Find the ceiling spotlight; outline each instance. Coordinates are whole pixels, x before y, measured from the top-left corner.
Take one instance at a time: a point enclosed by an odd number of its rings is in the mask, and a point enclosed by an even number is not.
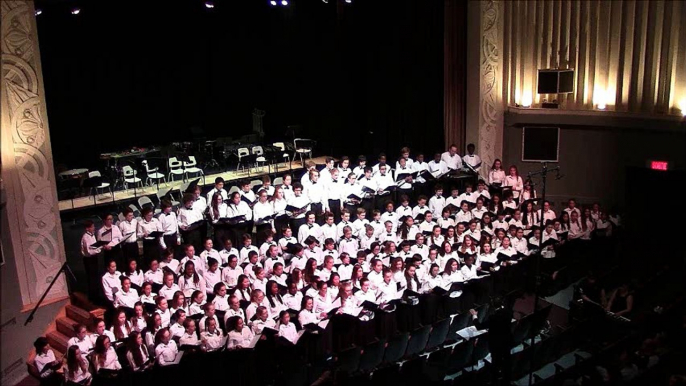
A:
[[[73,15],[77,15],[80,14],[81,11],[80,8],[76,7],[78,8],[74,8],[71,10],[71,14]]]
[[[352,2],[352,0],[345,0],[346,3],[351,4]]]
[[[324,4],[325,2],[327,5],[329,1],[327,0],[322,0]]]
[[[35,12],[35,16],[37,16],[41,15],[43,11],[41,10],[43,9],[36,9]]]
[[[283,6],[287,6],[288,5],[288,1],[286,0],[282,0],[281,3]]]
[[[214,3],[210,1],[206,1],[205,3],[205,7],[209,9],[213,9],[215,7]]]
[[[276,6],[277,5],[277,1],[275,0],[271,0],[270,3],[272,6]]]

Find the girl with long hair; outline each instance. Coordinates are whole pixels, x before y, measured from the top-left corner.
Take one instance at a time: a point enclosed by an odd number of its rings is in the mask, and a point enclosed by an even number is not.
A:
[[[83,356],[81,351],[77,345],[73,345],[68,348],[66,359],[66,363],[63,371],[68,384],[90,385],[92,378],[88,370],[89,364],[87,359]]]
[[[143,371],[151,367],[152,365],[150,358],[148,349],[144,343],[142,335],[135,330],[131,335],[127,345],[128,349],[126,356],[130,366],[133,371]]]

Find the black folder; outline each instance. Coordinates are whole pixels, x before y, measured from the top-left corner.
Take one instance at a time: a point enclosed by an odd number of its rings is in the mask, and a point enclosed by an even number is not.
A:
[[[231,217],[227,217],[221,218],[216,222],[219,224],[224,224],[233,225],[246,221],[246,219],[245,215],[238,215],[240,216]]]
[[[408,170],[404,170],[406,171],[399,171],[397,175],[396,176],[396,182],[399,182],[403,180],[407,177],[411,177],[414,179],[416,179],[418,174],[418,172],[412,172]]]

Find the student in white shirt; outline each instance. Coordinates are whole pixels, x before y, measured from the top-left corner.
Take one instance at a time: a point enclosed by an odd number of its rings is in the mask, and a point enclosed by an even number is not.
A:
[[[112,326],[110,330],[114,336],[116,341],[122,342],[129,337],[132,330],[130,322],[127,319],[126,313],[123,308],[118,308],[115,312],[113,317]]]
[[[191,296],[195,291],[201,291],[203,294],[207,292],[206,289],[206,284],[204,279],[195,269],[195,264],[191,261],[187,261],[184,266],[184,274],[178,278],[178,286],[187,298]]]
[[[244,320],[240,317],[234,316],[227,320],[226,327],[228,334],[228,338],[227,349],[232,350],[246,348],[249,346],[255,335],[251,329],[246,326]]]
[[[350,280],[351,276],[352,276],[353,266],[350,262],[350,255],[346,253],[342,253],[340,259],[341,263],[335,270],[339,275],[341,281]]]
[[[218,326],[218,322],[216,318],[208,318],[203,325],[201,320],[201,326],[204,328],[201,328],[200,340],[203,348],[206,352],[212,352],[217,350],[221,348],[221,344],[223,339],[221,330]]]
[[[133,371],[143,371],[149,368],[151,368],[154,362],[150,361],[151,358],[147,347],[144,343],[143,337],[139,331],[133,331],[130,337],[128,345],[128,350],[126,356],[130,366]]]
[[[581,212],[577,206],[576,204],[576,200],[572,198],[568,200],[568,206],[563,210],[571,217],[572,212],[576,212],[579,217],[581,217]]]
[[[290,322],[290,314],[285,309],[279,313],[278,336],[284,338],[294,344],[295,344],[298,337],[298,333],[297,332],[294,324]]]
[[[96,340],[94,347],[92,358],[92,363],[97,374],[100,369],[105,369],[115,371],[121,370],[121,366],[114,348],[111,344],[110,338],[104,335],[100,335]]]
[[[213,294],[214,292],[215,285],[221,282],[222,278],[222,272],[218,268],[219,266],[218,261],[211,257],[210,257],[208,261],[208,270],[204,273],[203,278],[205,282],[205,289],[208,296]]]
[[[220,263],[222,267],[226,266],[229,262],[229,258],[232,254],[238,258],[239,254],[238,250],[232,246],[233,244],[230,238],[226,238],[223,242],[224,248],[219,253],[221,259]]]
[[[213,200],[214,195],[217,193],[221,196],[223,200],[227,200],[228,198],[228,194],[224,187],[225,182],[223,178],[221,177],[216,177],[213,189],[208,192],[207,197],[207,202],[212,202]]]
[[[89,336],[94,347],[99,336],[107,336],[111,341],[115,341],[115,337],[111,331],[106,329],[105,321],[99,317],[94,320],[94,333]]]
[[[228,327],[228,320],[233,317],[237,317],[247,321],[244,310],[241,307],[239,298],[235,294],[230,296],[228,302],[229,308],[226,312],[224,317],[225,327],[229,328]]]
[[[177,291],[181,291],[180,287],[174,282],[174,275],[170,272],[164,273],[164,283],[162,287],[159,291],[159,295],[167,299],[172,299],[174,295]]]
[[[74,330],[75,336],[69,339],[67,343],[67,347],[76,346],[84,353],[88,354],[92,350],[93,346],[93,342],[88,335],[87,329],[85,325],[79,323],[74,326]]]
[[[115,293],[121,289],[121,273],[117,269],[117,265],[115,261],[110,261],[107,265],[107,272],[103,275],[102,280],[102,285],[104,292],[105,296],[110,302],[114,302],[114,297]]]
[[[186,244],[184,247],[184,251],[185,255],[181,260],[179,264],[180,266],[180,271],[183,271],[187,262],[193,262],[195,270],[201,275],[206,271],[206,264],[205,260],[196,255],[195,254],[195,250],[194,246],[190,244]]]
[[[293,212],[287,212],[291,218],[291,228],[296,230],[296,231],[300,229],[301,225],[306,224],[306,213],[310,211],[311,206],[308,198],[303,193],[303,186],[300,184],[295,184],[293,187],[293,196],[287,200],[289,206],[296,208],[301,208]]]
[[[467,165],[467,164],[471,166],[471,168],[478,172],[480,171],[482,162],[480,157],[474,153],[475,149],[475,144],[471,143],[467,145],[467,153],[462,159],[464,164]]]
[[[123,259],[128,261],[130,259],[137,259],[139,254],[137,238],[137,221],[134,217],[132,209],[127,207],[122,212],[124,219],[123,221],[119,221],[117,225],[121,232],[123,239],[121,246],[123,254]]]
[[[258,194],[258,201],[253,208],[253,218],[255,222],[255,232],[258,237],[258,244],[264,241],[265,232],[271,232],[274,227],[274,219],[272,218],[275,213],[273,204],[268,201],[268,196],[266,191],[260,191]]]
[[[505,178],[503,186],[510,187],[512,191],[513,197],[517,202],[523,189],[523,180],[519,174],[516,166],[512,165],[509,169],[509,174]]]
[[[442,185],[438,184],[434,187],[435,195],[430,198],[428,206],[432,213],[435,218],[440,218],[446,205],[446,200],[443,196],[443,189]]]
[[[89,371],[89,361],[84,357],[85,352],[75,345],[70,345],[66,354],[66,360],[63,369],[64,379],[70,384],[80,384],[85,385],[90,383],[92,377]]]
[[[141,300],[136,290],[131,288],[131,280],[127,277],[122,277],[120,281],[121,282],[121,286],[119,290],[115,292],[113,304],[115,308],[124,307],[129,309],[133,309],[135,304]]]
[[[221,259],[219,253],[213,246],[213,242],[212,238],[205,238],[203,245],[204,248],[202,252],[200,252],[199,256],[203,261],[205,263],[204,266],[207,267],[207,263],[209,258],[213,258],[218,261]],[[206,269],[202,271],[204,275],[204,272]]]
[[[305,326],[309,324],[317,324],[328,316],[326,312],[316,312],[314,308],[314,299],[309,296],[304,296],[302,299],[300,308],[302,308],[298,314],[298,320],[301,326]]]
[[[150,269],[144,273],[144,278],[145,282],[149,282],[147,283],[162,285],[163,281],[163,272],[158,263],[157,260],[152,260],[150,263]],[[177,263],[179,262],[175,260]]]
[[[179,232],[179,222],[176,213],[172,211],[172,203],[168,200],[164,199],[160,204],[161,212],[158,218],[162,228],[164,245],[168,248],[174,248],[179,245],[181,240]]]
[[[171,340],[171,335],[168,329],[164,328],[157,332],[155,339],[155,354],[158,365],[163,366],[167,366],[173,364],[178,353],[178,349],[175,341]]]
[[[504,186],[505,182],[505,178],[506,178],[504,170],[502,168],[502,163],[500,159],[495,159],[488,176],[488,181],[489,185],[492,185],[496,187]]]
[[[261,335],[264,329],[264,328],[268,328],[275,329],[276,325],[273,319],[269,317],[269,314],[267,308],[263,306],[259,306],[255,312],[254,318],[249,318],[251,322],[252,329],[255,335]]]
[[[142,332],[147,326],[147,316],[144,309],[143,303],[139,301],[134,306],[134,315],[130,318],[130,322],[132,330],[135,331]]]
[[[97,241],[95,234],[95,226],[92,220],[85,220],[85,232],[82,236],[80,244],[81,253],[88,280],[89,297],[92,299],[96,299],[99,293],[98,289],[99,285],[98,257],[102,251],[102,248],[93,246]]]
[[[137,268],[137,264],[136,260],[131,260],[127,263],[125,271],[122,272],[123,276],[130,278],[132,286],[136,289],[140,289],[145,279],[143,272]]]
[[[166,248],[163,238],[161,236],[152,236],[153,233],[158,232],[164,233],[163,232],[162,226],[158,219],[153,217],[153,207],[146,207],[141,211],[142,219],[138,222],[137,237],[143,239],[143,250],[145,261],[149,261],[153,259],[159,259],[161,254],[161,250]]]
[[[113,225],[113,217],[111,214],[107,214],[103,220],[103,226],[97,231],[96,235],[97,241],[108,242],[101,247],[103,251],[105,261],[116,260],[122,266],[126,263],[122,258],[122,252],[119,244],[123,239],[121,231],[118,227]]]
[[[429,161],[427,165],[428,169],[434,177],[438,177],[449,172],[448,165],[441,159],[443,154],[439,153],[435,153],[433,161]]]

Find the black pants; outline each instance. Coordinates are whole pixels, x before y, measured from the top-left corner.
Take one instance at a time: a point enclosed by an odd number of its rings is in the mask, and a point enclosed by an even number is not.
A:
[[[266,223],[262,224],[256,225],[256,242],[252,245],[256,245],[259,248],[266,239],[265,232],[272,229],[271,223]]]
[[[386,203],[389,201],[393,201],[392,194],[387,194],[383,195],[377,195],[375,199],[375,203],[376,209],[380,210],[383,214],[385,207]]]
[[[360,207],[356,204],[348,203],[347,202],[344,206],[346,210],[350,213],[350,222],[352,222],[356,220],[357,218],[357,208]]]
[[[372,212],[374,208],[374,198],[370,197],[368,198],[364,198],[362,201],[360,206],[365,209],[366,213],[366,219],[370,220],[371,221],[372,216]]]
[[[340,200],[328,200],[329,209],[332,214],[333,212],[335,223],[339,223],[341,220],[341,211],[340,209],[341,205]]]
[[[107,264],[111,261],[115,261],[119,270],[125,270],[126,265],[128,265],[128,260],[124,259],[122,250],[121,246],[118,245],[109,250],[103,250],[104,263]]]
[[[163,236],[164,244],[165,244],[167,249],[171,248],[174,252],[174,257],[176,257],[178,253],[179,254],[180,254],[179,249],[177,243],[178,237],[177,233],[176,233],[169,235],[165,235]]]
[[[314,212],[316,221],[317,224],[321,225],[324,223],[323,216],[323,204],[321,203],[311,203],[311,211]]]
[[[87,279],[88,285],[88,289],[89,299],[92,301],[96,301],[100,298],[100,294],[101,282],[99,274],[98,260],[100,259],[100,255],[95,255],[91,256],[84,256],[83,261]]]
[[[286,226],[289,226],[289,219],[287,215],[281,215],[283,216],[279,216],[274,219],[274,226],[276,230],[277,235],[274,238],[274,240],[277,240],[282,237],[283,233],[282,229]]]
[[[307,222],[306,218],[302,217],[304,218],[295,218],[290,220],[292,232],[293,232],[293,236],[297,239],[300,226],[306,223]]]
[[[193,245],[197,253],[202,250],[202,245],[203,243],[202,239],[203,237],[201,227],[188,231],[182,231],[181,233],[184,243],[187,244]]]
[[[404,194],[408,197],[410,205],[414,205],[414,192],[412,188],[406,189],[400,189],[400,187],[397,191],[397,199],[396,204],[399,205],[401,204],[401,198]]]
[[[158,239],[157,238],[153,239],[144,239],[143,242],[144,258],[143,264],[145,270],[150,266],[150,262],[153,260],[160,260],[161,252],[161,247]]]

